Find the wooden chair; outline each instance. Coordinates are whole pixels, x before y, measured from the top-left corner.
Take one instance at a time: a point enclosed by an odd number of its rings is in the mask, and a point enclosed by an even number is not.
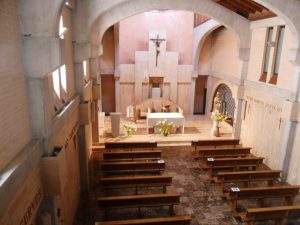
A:
[[[95,225],[189,225],[192,219],[191,216],[174,216],[172,217],[152,218],[145,219],[127,220],[118,221],[100,222],[96,222]]]
[[[148,159],[160,159],[161,157],[162,152],[160,151],[121,151],[115,152],[104,152],[103,155],[103,159],[106,161],[110,161],[127,160]]]
[[[299,192],[300,186],[284,185],[282,186],[265,187],[245,188],[232,188],[228,194],[228,197],[230,201],[232,210],[235,212],[237,211],[237,207],[238,201],[242,200],[253,199],[257,199],[259,207],[264,207],[264,200],[268,198],[284,198],[286,206],[287,205],[293,205],[295,197]]]
[[[129,173],[148,172],[152,173],[156,172],[160,172],[164,171],[165,167],[165,163],[164,160],[159,160],[155,161],[140,161],[120,162],[102,162],[101,165],[101,169],[103,173]]]
[[[281,176],[281,171],[279,170],[263,170],[259,171],[245,171],[225,172],[219,172],[217,173],[215,179],[214,177],[215,182],[220,183],[221,187],[224,192],[225,183],[243,183],[244,187],[249,187],[252,182],[268,182],[268,186],[273,186],[274,182],[280,178]]]
[[[245,157],[243,158],[207,158],[207,164],[211,173],[211,175],[213,171],[222,170],[229,170],[234,171],[242,169],[249,169],[256,170],[257,167],[261,164],[262,164],[264,158],[262,157]]]
[[[197,150],[197,147],[204,146],[212,146],[216,148],[216,147],[221,146],[229,146],[231,145],[235,147],[238,145],[240,140],[238,139],[216,139],[212,140],[204,140],[192,141],[191,145],[195,147],[195,150]]]
[[[138,208],[138,213],[140,216],[140,209],[143,207],[150,207],[169,206],[169,211],[170,215],[174,215],[174,205],[176,205],[180,203],[180,195],[175,193],[170,193],[166,194],[161,194],[139,195],[122,196],[106,197],[100,197],[96,200],[99,206],[104,208],[105,212],[105,218],[109,217],[108,216],[108,210],[118,208]]]
[[[243,213],[240,214],[240,219],[241,217],[242,221],[247,223],[247,225],[253,225],[256,223],[254,222],[271,220],[275,221],[275,225],[283,225],[287,224],[286,220],[291,219],[295,219],[300,218],[300,206],[276,206],[278,207],[273,207],[257,208],[247,209],[247,212]]]
[[[102,178],[100,179],[100,183],[107,193],[109,189],[133,188],[135,188],[135,193],[138,194],[138,188],[149,187],[162,187],[163,189],[163,193],[166,193],[167,187],[171,185],[172,183],[172,177],[170,176],[131,176],[127,177],[120,177]]]
[[[144,148],[152,149],[152,150],[157,147],[157,143],[155,142],[106,142],[105,145],[105,149],[109,151],[116,149],[131,149],[129,150]]]
[[[198,150],[199,156],[198,158],[206,159],[207,158],[215,158],[230,157],[228,158],[235,157],[243,157],[247,156],[251,154],[251,148],[247,147],[238,147],[234,148],[224,148],[206,149],[200,149]]]

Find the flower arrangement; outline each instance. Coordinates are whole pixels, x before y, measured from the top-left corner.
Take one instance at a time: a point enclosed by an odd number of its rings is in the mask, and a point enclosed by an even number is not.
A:
[[[127,136],[130,136],[136,133],[137,132],[137,128],[131,125],[124,125],[124,128],[126,132]]]
[[[222,114],[217,110],[216,110],[212,112],[211,118],[212,120],[217,122],[220,123],[225,121],[229,118],[228,117]]]
[[[173,122],[169,122],[166,120],[165,120],[158,122],[157,125],[159,128],[159,133],[164,136],[166,137],[166,136],[170,135],[172,130],[173,130],[174,126],[174,123]]]

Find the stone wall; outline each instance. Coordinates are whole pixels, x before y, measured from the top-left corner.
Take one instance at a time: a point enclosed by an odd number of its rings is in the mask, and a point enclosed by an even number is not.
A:
[[[31,131],[27,95],[25,73],[23,69],[21,56],[22,44],[20,27],[19,8],[19,1],[15,0],[4,0],[0,2],[0,50],[0,100],[0,141],[1,145],[0,150],[0,171],[14,158],[31,139]]]

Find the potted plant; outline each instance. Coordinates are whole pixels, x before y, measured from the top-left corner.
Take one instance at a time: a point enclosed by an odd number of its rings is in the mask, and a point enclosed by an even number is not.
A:
[[[159,129],[159,133],[164,136],[166,137],[166,136],[170,135],[172,130],[173,130],[174,126],[173,122],[169,122],[166,120],[164,120],[159,122],[158,121],[157,125]]]
[[[127,136],[131,136],[137,132],[137,128],[135,126],[131,125],[124,125],[124,128],[126,132]]]
[[[211,118],[213,121],[213,123],[212,134],[217,137],[220,137],[220,124],[228,119],[228,117],[222,114],[217,110],[216,110],[212,112]]]

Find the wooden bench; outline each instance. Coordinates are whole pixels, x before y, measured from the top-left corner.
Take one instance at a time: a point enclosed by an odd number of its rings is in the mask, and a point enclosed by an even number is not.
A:
[[[131,149],[129,150],[144,148],[152,149],[152,150],[157,147],[157,143],[155,142],[106,142],[105,145],[105,149],[107,149],[109,151],[115,149]]]
[[[170,215],[174,215],[174,205],[176,205],[180,203],[180,195],[176,193],[169,193],[165,194],[161,194],[139,195],[122,196],[106,197],[100,197],[96,200],[99,206],[104,208],[105,212],[105,218],[107,218],[108,214],[108,210],[118,208],[138,208],[138,213],[140,217],[140,209],[143,207],[150,207],[169,206],[169,211]]]
[[[163,193],[166,193],[166,187],[171,185],[172,183],[172,177],[170,176],[130,176],[128,177],[120,177],[102,178],[101,177],[100,182],[102,186],[106,191],[106,193],[107,193],[109,189],[131,188],[135,188],[136,192],[137,195],[138,193],[138,188],[141,187],[163,187]]]
[[[254,170],[262,163],[264,158],[262,157],[245,157],[243,158],[207,158],[207,164],[211,173],[211,175],[213,171],[222,170],[229,170],[234,171],[242,169],[250,169]]]
[[[144,159],[160,159],[161,157],[162,152],[160,151],[119,151],[117,152],[104,152],[103,155],[103,159],[106,161],[127,160]]]
[[[263,170],[259,171],[246,171],[226,172],[219,172],[216,174],[215,181],[221,185],[223,192],[224,190],[225,183],[234,183],[238,182],[244,184],[244,187],[249,187],[252,182],[256,182],[261,181],[265,182],[267,181],[269,186],[273,186],[274,182],[281,177],[281,171],[279,170]]]
[[[158,160],[156,161],[140,161],[120,162],[102,162],[101,164],[101,168],[102,172],[107,173],[125,173],[150,172],[160,172],[164,171],[165,167],[165,163],[164,160]]]
[[[197,150],[197,147],[204,146],[212,146],[216,148],[216,147],[221,146],[229,146],[231,145],[235,147],[238,145],[240,140],[238,139],[216,139],[212,140],[204,140],[192,141],[191,145],[195,147],[195,150]]]
[[[247,213],[242,213],[240,214],[240,218],[249,225],[254,225],[255,223],[256,222],[261,221],[274,220],[276,225],[283,225],[287,224],[286,220],[291,219],[296,219],[300,218],[300,206],[279,206],[275,207],[271,207],[257,208],[247,209]]]
[[[285,200],[285,204],[288,205],[293,205],[295,197],[299,192],[300,186],[284,185],[282,186],[265,187],[245,188],[232,188],[228,194],[228,197],[230,201],[232,210],[235,212],[237,211],[237,205],[239,200],[252,199],[257,199],[260,207],[264,207],[264,199],[271,198],[284,198]]]
[[[152,218],[144,219],[128,220],[118,221],[100,222],[96,222],[95,225],[189,225],[192,219],[191,216],[174,216],[172,217]]]
[[[251,154],[251,148],[247,147],[238,147],[234,148],[224,148],[206,149],[200,149],[198,150],[199,156],[198,158],[208,158],[227,157],[243,157],[248,155]]]

